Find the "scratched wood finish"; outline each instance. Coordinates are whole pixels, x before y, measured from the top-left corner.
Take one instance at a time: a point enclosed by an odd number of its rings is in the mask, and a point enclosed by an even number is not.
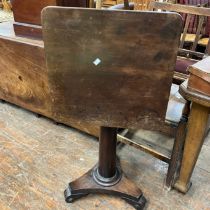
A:
[[[88,122],[98,126],[121,127],[131,127],[135,128],[147,126],[151,128],[159,128],[161,123],[164,123],[165,116],[176,57],[181,29],[182,22],[180,16],[174,13],[154,13],[150,12],[144,13],[138,12],[103,10],[80,9],[64,8],[48,8],[42,13],[44,37],[46,56],[49,72],[49,82],[54,103],[53,112],[58,119],[62,115],[83,122]],[[98,60],[99,64],[93,64]]]
[[[27,103],[28,108],[32,110],[35,106],[37,111],[39,114],[45,110],[49,114],[48,108],[50,101],[48,97],[49,93],[47,82],[47,71],[45,65],[44,51],[42,46],[37,45],[33,44],[30,45],[19,42],[11,41],[13,40],[0,39],[0,52],[1,56],[0,63],[0,73],[1,77],[0,84],[1,90],[0,92],[1,98],[12,98],[16,95],[16,102],[21,105]],[[47,100],[45,99],[47,95]]]
[[[0,36],[0,81],[0,99],[2,99],[32,111],[48,117],[65,124],[69,125],[78,129],[84,131],[93,135],[98,135],[99,129],[98,127],[95,127],[88,123],[78,123],[78,121],[74,121],[62,115],[59,119],[53,118],[51,111],[51,106],[52,102],[50,96],[47,71],[45,59],[43,42],[29,39],[18,38],[13,34],[9,32],[11,24],[4,23],[0,25],[1,29],[5,29],[4,36]],[[1,30],[0,35],[4,34]]]
[[[30,39],[19,37],[14,34],[13,27],[12,23],[1,23],[0,26],[1,29],[0,34],[0,51],[1,55],[0,60],[0,75],[2,79],[0,81],[0,98],[24,108],[51,118],[53,118],[49,110],[51,102],[50,101],[48,80],[44,57],[44,53],[43,42],[38,40]],[[62,116],[59,122],[64,123],[73,127],[77,128],[90,134],[98,136],[99,131],[98,127],[92,126],[88,123],[89,124],[78,124],[78,121],[73,122],[72,119],[67,118],[64,116]],[[180,117],[181,109],[180,104],[176,105],[170,102],[166,119],[170,121],[177,121]],[[34,78],[39,78],[39,82],[36,82],[37,79],[34,80]],[[173,109],[177,110],[172,112]],[[24,53],[25,50],[28,53]],[[17,77],[21,76],[20,79]],[[23,81],[19,80],[22,78]]]
[[[63,199],[63,188],[70,179],[73,180],[90,169],[95,163],[98,150],[98,142],[92,137],[69,127],[63,126],[56,126],[50,121],[43,118],[37,118],[31,113],[9,104],[4,104],[0,103],[0,146],[1,150],[0,155],[0,175],[1,179],[0,207],[1,210],[101,210],[134,210],[134,208],[125,202],[113,196],[102,195],[85,197],[78,202],[73,203],[70,207]],[[167,170],[167,164],[142,152],[138,151],[134,148],[126,145],[118,149],[118,156],[126,173],[142,190],[149,199],[149,205],[148,210],[172,209],[181,210],[207,210],[209,207],[210,197],[210,164],[207,163],[210,159],[210,137],[209,135],[203,146],[195,172],[192,177],[193,185],[188,195],[184,196],[175,190],[168,192],[167,188],[163,188],[163,184]],[[156,134],[155,139],[161,138]]]

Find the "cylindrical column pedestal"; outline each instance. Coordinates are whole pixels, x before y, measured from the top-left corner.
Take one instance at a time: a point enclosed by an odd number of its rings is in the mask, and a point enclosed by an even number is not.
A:
[[[116,149],[117,133],[117,129],[115,128],[105,127],[101,127],[100,129],[99,148],[99,162],[98,171],[101,176],[105,178],[109,178],[113,177],[116,173]]]
[[[99,161],[98,165],[94,168],[93,173],[93,177],[96,182],[102,186],[112,186],[118,183],[120,180],[122,176],[121,170],[119,166],[116,161],[116,153],[117,133],[117,128],[106,127],[102,127],[100,128],[99,149]]]

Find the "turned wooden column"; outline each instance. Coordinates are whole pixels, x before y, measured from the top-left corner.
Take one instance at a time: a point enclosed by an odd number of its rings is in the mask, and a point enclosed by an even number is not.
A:
[[[101,127],[100,129],[99,148],[99,164],[98,169],[99,173],[102,177],[109,178],[114,176],[116,172],[116,149],[117,133],[117,129],[115,128],[105,127]]]

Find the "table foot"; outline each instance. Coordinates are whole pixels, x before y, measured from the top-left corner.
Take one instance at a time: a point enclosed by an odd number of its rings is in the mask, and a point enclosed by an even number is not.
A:
[[[99,177],[98,176],[96,180],[97,167],[98,166],[96,166],[81,177],[78,179],[70,183],[64,193],[65,198],[66,202],[71,203],[78,199],[91,193],[92,194],[107,194],[111,195],[118,196],[123,199],[131,205],[136,209],[138,210],[142,210],[144,208],[146,201],[141,191],[133,182],[126,178],[126,177],[118,167],[115,177],[111,178],[107,185],[106,178],[100,182],[97,180],[101,178]]]
[[[186,185],[185,183],[178,180],[174,185],[173,187],[180,192],[185,193],[183,194],[187,193],[192,185],[192,182],[190,182]]]

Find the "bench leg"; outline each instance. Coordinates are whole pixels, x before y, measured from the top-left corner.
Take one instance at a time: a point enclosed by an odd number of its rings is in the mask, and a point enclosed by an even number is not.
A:
[[[188,119],[188,118],[190,111],[190,106],[191,102],[187,101],[184,107],[182,114],[182,116],[178,125],[172,152],[171,157],[169,164],[166,180],[166,185],[169,189],[173,185],[176,177],[179,170],[180,161],[181,161],[183,153],[183,149],[186,136],[186,130]]]
[[[200,152],[201,148],[203,144],[205,131],[208,119],[209,113],[209,108],[207,107],[202,106],[193,102],[190,114],[189,121],[187,128],[186,140],[185,141],[183,157],[181,164],[180,174],[179,177],[174,186],[174,188],[183,193],[186,193],[189,189],[191,185],[190,180],[193,171]]]

